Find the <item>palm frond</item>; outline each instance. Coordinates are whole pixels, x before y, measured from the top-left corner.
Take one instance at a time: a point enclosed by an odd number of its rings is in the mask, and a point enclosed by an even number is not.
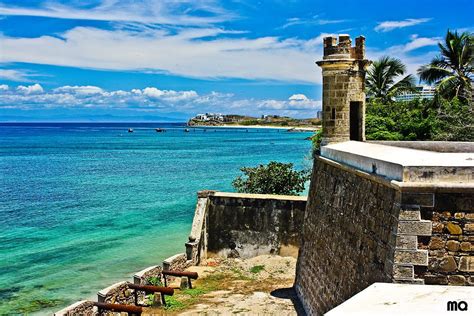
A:
[[[451,71],[442,67],[439,67],[432,64],[428,64],[430,65],[425,65],[420,67],[417,72],[421,80],[426,82],[430,84],[435,83],[448,76],[452,75]]]

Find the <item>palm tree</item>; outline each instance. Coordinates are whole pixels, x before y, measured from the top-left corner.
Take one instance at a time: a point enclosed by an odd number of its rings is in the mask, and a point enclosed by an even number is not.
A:
[[[394,97],[405,92],[413,92],[415,89],[415,79],[412,75],[408,75],[397,81],[395,80],[406,72],[406,67],[399,59],[386,56],[382,56],[379,60],[374,62],[368,70],[366,78],[366,88],[368,97],[380,99],[382,102],[387,103],[393,101]]]
[[[459,34],[456,31],[452,32],[448,30],[446,35],[444,44],[440,43],[438,45],[442,55],[433,58],[430,64],[422,66],[418,70],[418,74],[422,80],[430,84],[436,84],[436,88],[439,95],[445,98],[452,99],[454,96],[464,100],[469,100],[471,96],[472,84],[472,79],[474,75],[474,39],[473,35],[467,32]]]

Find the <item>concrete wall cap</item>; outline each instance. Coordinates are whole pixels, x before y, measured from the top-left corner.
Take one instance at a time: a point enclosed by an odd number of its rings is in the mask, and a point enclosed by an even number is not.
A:
[[[162,266],[156,265],[152,266],[151,266],[144,269],[134,274],[134,277],[140,278],[146,273],[154,269],[161,267]]]
[[[104,297],[111,291],[121,286],[128,284],[130,282],[124,281],[120,281],[122,282],[118,282],[108,287],[101,290],[97,293],[99,296],[103,296]]]
[[[83,304],[88,303],[93,303],[92,301],[88,300],[83,300],[74,303],[54,313],[54,316],[67,316],[70,311],[78,307]]]
[[[176,254],[168,258],[163,261],[166,264],[171,264],[176,260],[181,258],[179,257],[186,257],[186,254],[184,253],[178,253],[180,254]]]
[[[283,195],[261,194],[238,193],[227,192],[216,192],[213,197],[230,197],[234,198],[251,199],[257,199],[278,200],[303,201],[307,201],[308,197],[306,196],[299,196]]]

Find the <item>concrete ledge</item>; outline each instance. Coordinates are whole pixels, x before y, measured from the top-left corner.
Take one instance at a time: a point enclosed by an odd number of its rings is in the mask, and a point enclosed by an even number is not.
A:
[[[175,270],[180,271],[184,270],[187,266],[188,263],[186,254],[185,253],[181,253],[175,255],[168,258],[163,261],[163,270]]]
[[[281,200],[302,201],[307,201],[307,196],[302,196],[282,195],[260,194],[237,193],[223,192],[216,192],[211,196],[216,197],[222,197],[241,198],[246,199],[244,198],[259,199]]]
[[[474,180],[474,152],[459,152],[451,153],[430,151],[415,149],[389,146],[371,143],[352,141],[347,142],[337,143],[326,145],[321,148],[321,156],[366,172],[383,176],[392,180],[407,182],[450,182],[457,183],[461,182],[468,183]]]
[[[474,287],[452,286],[428,285],[394,284],[386,283],[375,283],[325,314],[329,316],[350,315],[416,315],[420,316],[445,315],[471,315],[471,310],[474,305]],[[465,301],[470,309],[466,312],[456,311],[448,311],[447,305],[451,301]]]
[[[359,170],[350,166],[344,165],[335,161],[318,155],[315,159],[319,160],[334,167],[338,168],[364,178],[385,186],[396,189],[400,189],[396,182],[390,180],[382,176],[374,174]]]
[[[136,284],[142,284],[145,280],[146,282],[146,278],[152,275],[161,275],[162,267],[158,265],[154,265],[156,266],[151,266],[144,269],[134,274],[133,279],[133,283]]]
[[[392,185],[396,186],[403,192],[412,192],[443,193],[474,193],[474,182],[466,183],[442,182],[431,183],[421,182],[407,182],[391,181]]]
[[[99,302],[105,302],[105,300],[108,295],[120,290],[121,287],[126,287],[128,283],[127,281],[121,281],[101,290],[97,293],[98,301]]]
[[[463,142],[441,141],[366,141],[369,143],[377,144],[381,145],[398,147],[429,151],[449,153],[474,153],[474,142]]]

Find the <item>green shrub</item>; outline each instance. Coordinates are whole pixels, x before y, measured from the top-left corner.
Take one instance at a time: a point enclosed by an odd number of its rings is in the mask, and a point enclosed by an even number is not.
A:
[[[304,191],[306,181],[309,180],[310,173],[304,170],[300,171],[294,170],[292,163],[282,163],[273,161],[266,165],[260,165],[256,167],[244,167],[240,169],[244,174],[237,177],[232,183],[237,192],[244,193],[269,194],[295,195]]]
[[[311,137],[312,145],[313,155],[318,155],[320,154],[321,144],[323,133],[323,129],[321,128],[320,130],[316,131],[316,133],[312,136]]]

